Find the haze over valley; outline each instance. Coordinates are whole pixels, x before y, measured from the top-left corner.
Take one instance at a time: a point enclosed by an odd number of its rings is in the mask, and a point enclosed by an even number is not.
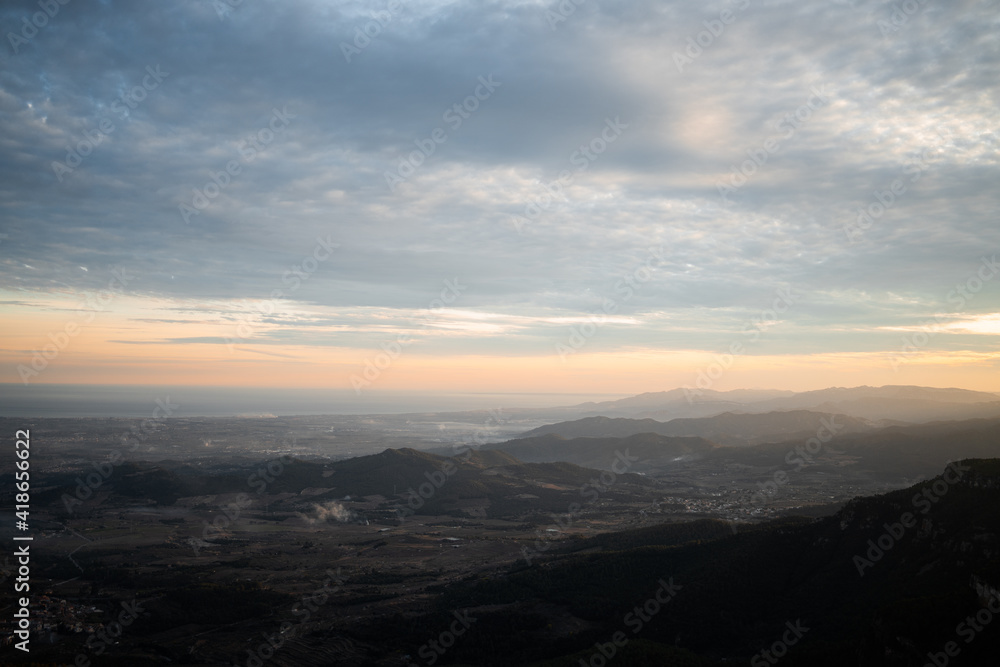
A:
[[[903,665],[916,646],[931,646],[943,609],[972,609],[999,576],[1000,528],[995,506],[1000,474],[1000,395],[912,386],[840,388],[800,393],[761,391],[709,392],[686,401],[683,390],[548,408],[500,406],[487,410],[398,414],[242,417],[184,416],[181,408],[167,419],[0,417],[0,428],[30,427],[33,453],[33,585],[44,590],[32,658],[68,662],[75,658],[204,665],[249,664],[272,651],[273,665],[396,665],[436,657],[446,664],[575,665],[621,623],[614,611],[666,586],[678,602],[619,647],[621,663],[717,665],[750,658],[784,615],[807,616],[810,633],[788,657],[804,664],[843,664],[847,657],[887,655]],[[751,574],[727,585],[726,596],[747,605],[779,574],[792,557],[815,559],[784,599],[751,624],[742,606],[728,612],[748,622],[714,627],[719,573],[748,567]],[[924,522],[898,550],[885,549],[877,530],[907,507]],[[138,599],[142,611],[115,641],[98,640],[112,609]],[[466,618],[468,626],[448,652],[429,642],[450,628],[448,618]],[[887,634],[880,624],[899,624],[914,595],[929,600],[921,618]],[[985,635],[968,654],[977,661],[997,647],[996,634]],[[17,536],[14,510],[4,512],[3,538]],[[832,587],[838,607],[807,602]],[[906,594],[896,591],[889,575],[912,579]],[[20,664],[9,641],[3,659]],[[16,489],[5,484],[4,499],[11,503]],[[566,588],[569,577],[585,584]]]

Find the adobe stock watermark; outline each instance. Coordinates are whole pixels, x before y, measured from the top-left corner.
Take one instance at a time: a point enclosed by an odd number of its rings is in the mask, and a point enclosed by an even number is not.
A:
[[[565,518],[551,513],[553,524],[545,531],[536,531],[537,539],[531,547],[525,546],[521,547],[521,554],[528,565],[551,547],[551,541],[558,539],[586,509],[594,504],[618,481],[618,477],[628,472],[639,458],[630,456],[628,449],[623,452],[616,450],[609,470],[603,470],[597,478],[593,478],[579,488],[579,495],[585,502],[573,502],[568,506]]]
[[[445,461],[437,471],[423,473],[427,481],[418,485],[416,489],[409,487],[406,494],[406,506],[398,510],[398,519],[401,525],[408,517],[417,513],[444,485],[458,470],[458,466],[450,461]],[[480,446],[486,443],[488,437],[494,433],[497,426],[508,421],[502,413],[502,408],[489,410],[486,422],[474,432],[471,441]],[[475,450],[470,446],[469,442],[452,444],[453,453],[450,457],[462,462],[467,462]],[[485,516],[485,511],[466,510],[475,516]]]
[[[586,3],[587,0],[560,0],[558,3],[546,10],[545,17],[552,31],[556,30],[561,22],[565,22],[569,17],[575,13],[578,7]]]
[[[694,388],[687,384],[682,388],[689,404],[693,403],[696,396],[704,396],[704,390],[709,390],[732,366],[738,356],[746,352],[748,346],[741,341],[737,340],[731,343],[727,351],[720,355],[715,355],[714,360],[704,369],[699,371]],[[749,342],[754,343],[758,342],[765,331],[796,303],[803,294],[795,294],[791,287],[777,289],[775,298],[769,308],[764,309],[743,326],[742,333],[749,338]]]
[[[297,624],[286,620],[279,625],[278,632],[263,636],[264,640],[257,647],[245,649],[248,655],[244,665],[248,667],[260,667],[267,661],[273,658],[276,653],[303,628],[305,624],[330,598],[334,594],[341,591],[346,580],[341,574],[341,567],[334,571],[327,569],[325,573],[327,577],[319,588],[301,597],[291,609],[292,615],[298,617]],[[337,584],[331,588],[331,583]]]
[[[275,289],[270,292],[270,299],[251,303],[244,299],[240,304],[243,308],[241,320],[236,326],[235,337],[225,336],[224,339],[230,352],[235,352],[238,342],[248,340],[256,333],[256,323],[251,320],[255,314],[267,317],[273,315],[281,299],[294,293],[316,272],[321,264],[327,261],[341,244],[333,243],[329,235],[325,238],[317,237],[313,251],[299,263],[294,265],[282,275],[282,284],[289,290]]]
[[[1000,264],[995,253],[992,258],[981,257],[981,265],[974,274],[964,281],[956,284],[954,289],[949,292],[946,299],[949,303],[956,305],[959,312],[982,290],[986,283],[993,279],[1000,271]],[[890,359],[890,366],[894,372],[898,372],[900,365],[910,360],[915,356],[939,333],[946,329],[942,326],[947,318],[940,314],[920,324],[921,330],[903,337],[900,352]]]
[[[353,43],[341,41],[339,45],[347,63],[351,63],[353,57],[359,54],[371,45],[372,41],[382,33],[402,10],[404,6],[400,0],[389,0],[386,10],[372,13],[371,19],[362,25],[355,27]]]
[[[662,577],[657,581],[659,587],[654,594],[640,605],[637,605],[623,617],[622,623],[631,630],[633,636],[638,635],[643,629],[670,601],[674,599],[683,586],[674,583],[672,577],[665,581]],[[595,649],[588,659],[580,658],[579,663],[580,667],[604,667],[617,655],[618,651],[626,646],[631,638],[622,630],[618,630],[612,636],[608,642],[595,642]]]
[[[49,23],[60,11],[62,6],[68,4],[70,0],[38,0],[37,5],[42,11],[35,12],[30,16],[22,16],[22,25],[18,33],[8,31],[7,36],[14,54],[18,54],[21,46],[27,43],[37,35],[39,31],[45,28]]]
[[[461,612],[451,611],[454,619],[446,630],[442,631],[437,637],[428,641],[419,648],[417,653],[425,662],[429,666],[434,665],[456,642],[458,638],[465,634],[478,619],[469,616],[469,610]],[[421,667],[416,663],[410,663],[409,667]]]
[[[895,523],[883,525],[884,531],[878,538],[868,540],[868,548],[864,555],[855,555],[852,560],[860,576],[864,577],[866,569],[872,567],[884,557],[904,536],[908,530],[916,526],[918,517],[912,512],[907,511],[901,514],[899,520]],[[957,462],[949,464],[940,478],[926,484],[922,491],[913,495],[911,502],[913,508],[926,515],[948,492],[951,487],[960,482],[964,474],[972,469]]]
[[[786,629],[780,639],[776,640],[770,647],[759,652],[751,658],[751,667],[767,667],[775,664],[788,653],[789,648],[797,644],[810,628],[803,626],[801,619],[797,619],[794,624],[790,620],[785,623]]]
[[[145,609],[134,600],[130,603],[121,602],[122,610],[115,620],[110,621],[96,632],[90,634],[85,643],[85,648],[96,656],[100,656],[106,651],[108,647],[118,643],[117,639],[122,636],[124,630],[130,626]],[[76,667],[88,667],[92,664],[86,653],[80,652],[74,659],[72,664]]]
[[[642,285],[650,281],[658,264],[665,262],[662,247],[652,248],[647,249],[650,255],[644,263],[615,283],[614,288],[615,295],[620,297],[620,301],[612,297],[605,298],[602,303],[600,313],[593,313],[588,316],[588,321],[578,326],[571,326],[570,333],[565,342],[556,343],[555,349],[563,363],[568,362],[568,356],[577,352],[593,337],[602,326],[609,322],[609,316],[616,314],[621,304],[627,303]]]
[[[48,333],[49,342],[40,349],[33,349],[32,359],[28,365],[18,364],[18,374],[22,382],[26,385],[46,369],[69,345],[72,339],[81,332],[81,320],[71,320],[64,325],[62,329]],[[93,321],[97,314],[107,309],[117,296],[121,295],[128,284],[135,279],[135,275],[129,275],[128,270],[123,268],[110,268],[111,277],[106,288],[96,292],[86,291],[80,309],[86,311],[86,315],[82,318],[83,325]]]
[[[192,216],[200,215],[232,182],[234,177],[242,173],[243,168],[253,162],[290,124],[290,120],[296,118],[297,114],[289,113],[286,106],[279,111],[276,107],[272,109],[272,114],[266,125],[240,142],[237,147],[241,160],[228,160],[224,169],[217,172],[210,172],[210,179],[200,188],[193,188],[190,203],[181,202],[178,206],[179,213],[186,224],[190,224]]]
[[[929,0],[902,0],[904,2],[894,3],[888,19],[879,19],[876,24],[882,37],[886,37],[900,31],[909,22],[910,18],[917,14],[922,8],[926,9]]]
[[[969,615],[955,626],[955,634],[964,640],[965,644],[969,644],[992,623],[995,616],[1000,614],[1000,592],[994,588],[983,584],[974,576],[976,589],[981,599],[985,598],[983,605],[974,615]],[[924,663],[924,667],[945,667],[950,663],[952,658],[957,657],[961,652],[962,648],[958,642],[950,640],[943,646],[941,651],[932,651],[927,653],[928,662]]]
[[[173,415],[182,406],[170,403],[170,396],[163,399],[156,399],[156,404],[151,417],[130,428],[129,432],[121,436],[120,440],[123,448],[112,451],[105,462],[93,464],[94,470],[84,477],[80,476],[75,479],[77,485],[72,496],[63,492],[61,499],[68,514],[73,514],[75,505],[81,505],[111,477],[115,469],[126,461],[126,455],[122,452],[133,453],[146,438],[160,427],[165,420]],[[136,439],[130,443],[130,436]]]
[[[66,145],[66,156],[64,161],[52,161],[51,167],[59,182],[63,182],[65,176],[72,175],[88,156],[107,138],[116,131],[117,127],[111,118],[105,117],[99,121],[96,129],[84,131],[82,138],[73,145]],[[136,85],[111,103],[110,110],[120,114],[123,120],[127,118],[130,110],[135,110],[147,98],[149,93],[157,89],[170,74],[161,70],[159,63],[155,67],[149,66],[145,67],[146,74],[141,80],[141,84]]]
[[[397,334],[394,341],[380,343],[381,352],[376,354],[374,358],[365,358],[364,368],[360,374],[355,373],[350,376],[349,381],[356,394],[360,396],[363,389],[367,388],[381,376],[383,372],[389,368],[402,353],[404,349],[414,342],[410,334]],[[455,302],[467,287],[461,284],[457,277],[451,280],[445,279],[443,282],[444,286],[438,298],[433,299],[423,311],[422,322],[426,325],[433,325],[435,317],[438,311]]]
[[[605,127],[588,142],[579,146],[569,157],[569,162],[576,167],[575,171],[563,170],[555,180],[543,185],[545,192],[539,197],[533,198],[524,207],[524,215],[516,215],[512,221],[516,231],[520,234],[525,224],[534,220],[551,207],[557,197],[564,197],[563,188],[568,187],[574,182],[576,174],[586,171],[621,135],[629,125],[620,121],[620,116],[616,116],[613,120],[609,118],[605,119]]]
[[[224,21],[227,18],[238,8],[243,4],[244,0],[213,0],[213,6],[217,14],[220,21]]]
[[[194,556],[199,556],[202,548],[215,546],[210,540],[217,539],[222,536],[241,519],[243,511],[254,505],[255,499],[245,493],[239,493],[232,502],[220,507],[221,513],[215,516],[211,524],[206,520],[202,520],[203,526],[200,539],[193,537],[188,539],[188,543],[194,551]],[[265,492],[269,485],[274,483],[284,472],[287,466],[294,462],[289,455],[285,454],[263,464],[246,478],[247,485],[254,489],[258,498]]]
[[[408,180],[437,150],[437,146],[446,142],[450,138],[447,130],[437,126],[430,132],[428,137],[415,139],[414,143],[417,148],[401,159],[395,171],[384,171],[384,177],[391,192],[395,192],[397,187]],[[493,80],[494,75],[490,73],[487,77],[479,76],[478,83],[472,94],[448,108],[442,115],[442,120],[448,125],[452,132],[456,131],[480,108],[481,104],[490,98],[503,83]]]
[[[679,73],[683,74],[685,66],[692,64],[706,49],[710,48],[725,31],[726,27],[734,23],[736,19],[736,13],[732,10],[722,9],[717,19],[706,20],[702,23],[705,28],[692,37],[688,37],[686,46],[682,52],[676,50],[673,54],[673,61]],[[751,0],[735,0],[736,12],[743,11],[751,5]]]
[[[408,517],[417,513],[424,505],[426,501],[431,499],[436,493],[458,470],[458,466],[450,460],[444,460],[438,470],[425,472],[424,476],[427,481],[419,484],[416,490],[411,487],[407,489],[406,506],[397,512],[397,517],[401,525]],[[462,461],[468,460],[473,450],[466,447],[461,456]]]
[[[877,190],[873,192],[875,201],[857,209],[855,222],[844,225],[843,229],[849,241],[853,244],[859,241],[865,232],[889,210],[893,207],[908,190],[907,183],[901,178],[897,178],[884,190]],[[929,167],[929,153],[932,148],[924,148],[918,158],[907,163],[904,168],[904,174],[910,184],[917,183]]]
[[[419,484],[416,490],[412,487],[408,488],[406,498],[407,507],[398,510],[398,519],[401,525],[408,517],[417,513],[427,501],[431,499],[458,470],[458,466],[454,463],[446,460],[437,471],[423,473],[427,481]],[[490,409],[485,424],[473,433],[472,441],[480,446],[486,443],[489,435],[493,433],[496,427],[508,421],[502,413],[502,408]],[[453,453],[450,457],[462,462],[467,462],[475,450],[467,443],[453,443]]]
[[[488,410],[488,415],[484,424],[475,430],[472,435],[471,441],[480,447],[488,442],[488,439],[495,436],[498,427],[510,421],[502,412],[502,407]],[[463,455],[468,448],[468,443],[455,444],[456,456],[460,451]]]
[[[818,455],[823,449],[825,444],[829,443],[844,426],[835,422],[838,415],[829,415],[820,419],[821,424],[815,435],[787,452],[784,458],[784,462],[789,465],[795,465],[794,472],[799,472],[816,461],[812,458]],[[778,493],[779,488],[789,483],[791,479],[785,470],[778,470],[773,473],[771,480],[757,483],[759,490],[752,495],[750,499],[752,503],[765,503],[769,497]]]
[[[767,163],[770,157],[781,150],[782,145],[778,140],[789,141],[805,123],[812,118],[813,113],[827,105],[831,99],[815,86],[810,89],[812,94],[805,103],[792,112],[786,113],[777,123],[775,127],[777,131],[785,130],[782,135],[768,138],[759,147],[746,149],[747,158],[739,166],[731,165],[731,171],[727,183],[719,181],[715,184],[722,202],[730,203],[729,196],[748,183],[751,178]]]

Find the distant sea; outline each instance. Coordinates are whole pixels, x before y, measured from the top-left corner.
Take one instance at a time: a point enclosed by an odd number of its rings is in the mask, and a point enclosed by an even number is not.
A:
[[[0,417],[150,417],[159,400],[179,406],[174,415],[178,417],[214,416],[283,416],[306,415],[385,414],[456,411],[497,408],[537,408],[575,405],[587,401],[613,400],[626,395],[526,393],[434,393],[371,391],[358,395],[352,390],[183,386],[70,385],[46,384],[31,385],[0,383]]]

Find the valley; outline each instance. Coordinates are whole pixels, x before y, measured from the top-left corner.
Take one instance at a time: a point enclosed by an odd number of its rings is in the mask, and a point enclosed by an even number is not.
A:
[[[889,634],[908,601],[934,617],[967,608],[976,594],[967,581],[1000,582],[997,502],[1000,418],[881,424],[859,417],[806,410],[732,413],[660,423],[644,418],[582,418],[539,425],[540,413],[498,410],[445,414],[245,418],[171,418],[144,430],[125,419],[32,419],[32,512],[33,649],[28,662],[7,643],[0,656],[8,664],[343,665],[483,664],[576,665],[599,646],[612,646],[625,664],[719,665],[751,658],[753,646],[801,616],[810,631],[784,663],[824,665],[879,646],[899,658],[890,664],[914,664],[906,642],[919,646],[941,632]],[[661,613],[627,617],[627,609],[655,597],[657,586],[675,591]],[[15,533],[13,510],[4,510],[1,530],[8,541]],[[904,525],[899,517],[907,506],[921,521]],[[13,505],[13,486],[2,486],[3,500]],[[1,576],[10,580],[16,569],[8,558]],[[955,465],[964,465],[959,479],[946,476]],[[755,599],[771,609],[754,614]],[[888,546],[881,532],[895,525]],[[2,429],[24,420],[0,419]],[[919,500],[921,487],[935,501]]]

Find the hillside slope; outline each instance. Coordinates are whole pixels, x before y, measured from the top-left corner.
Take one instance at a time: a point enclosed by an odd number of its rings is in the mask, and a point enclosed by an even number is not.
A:
[[[733,535],[708,522],[621,533],[576,543],[576,553],[553,555],[494,578],[451,588],[440,602],[443,608],[474,608],[480,621],[462,650],[492,656],[486,664],[523,664],[545,660],[550,667],[575,665],[619,629],[629,638],[657,644],[660,657],[629,664],[652,664],[679,649],[700,655],[708,664],[723,660],[746,662],[781,638],[789,625],[807,629],[781,662],[788,665],[924,665],[928,653],[940,652],[952,640],[960,652],[950,665],[990,665],[1000,647],[998,626],[971,632],[967,619],[981,612],[993,588],[1000,582],[1000,460],[964,460],[932,480],[894,493],[854,500],[834,516],[818,520],[793,519],[770,523]],[[629,632],[629,613],[652,598],[664,581],[678,589],[669,603],[654,606],[637,633]],[[503,636],[498,626],[523,627],[540,616],[551,620],[515,637]],[[577,630],[563,633],[558,627],[571,625]]]

